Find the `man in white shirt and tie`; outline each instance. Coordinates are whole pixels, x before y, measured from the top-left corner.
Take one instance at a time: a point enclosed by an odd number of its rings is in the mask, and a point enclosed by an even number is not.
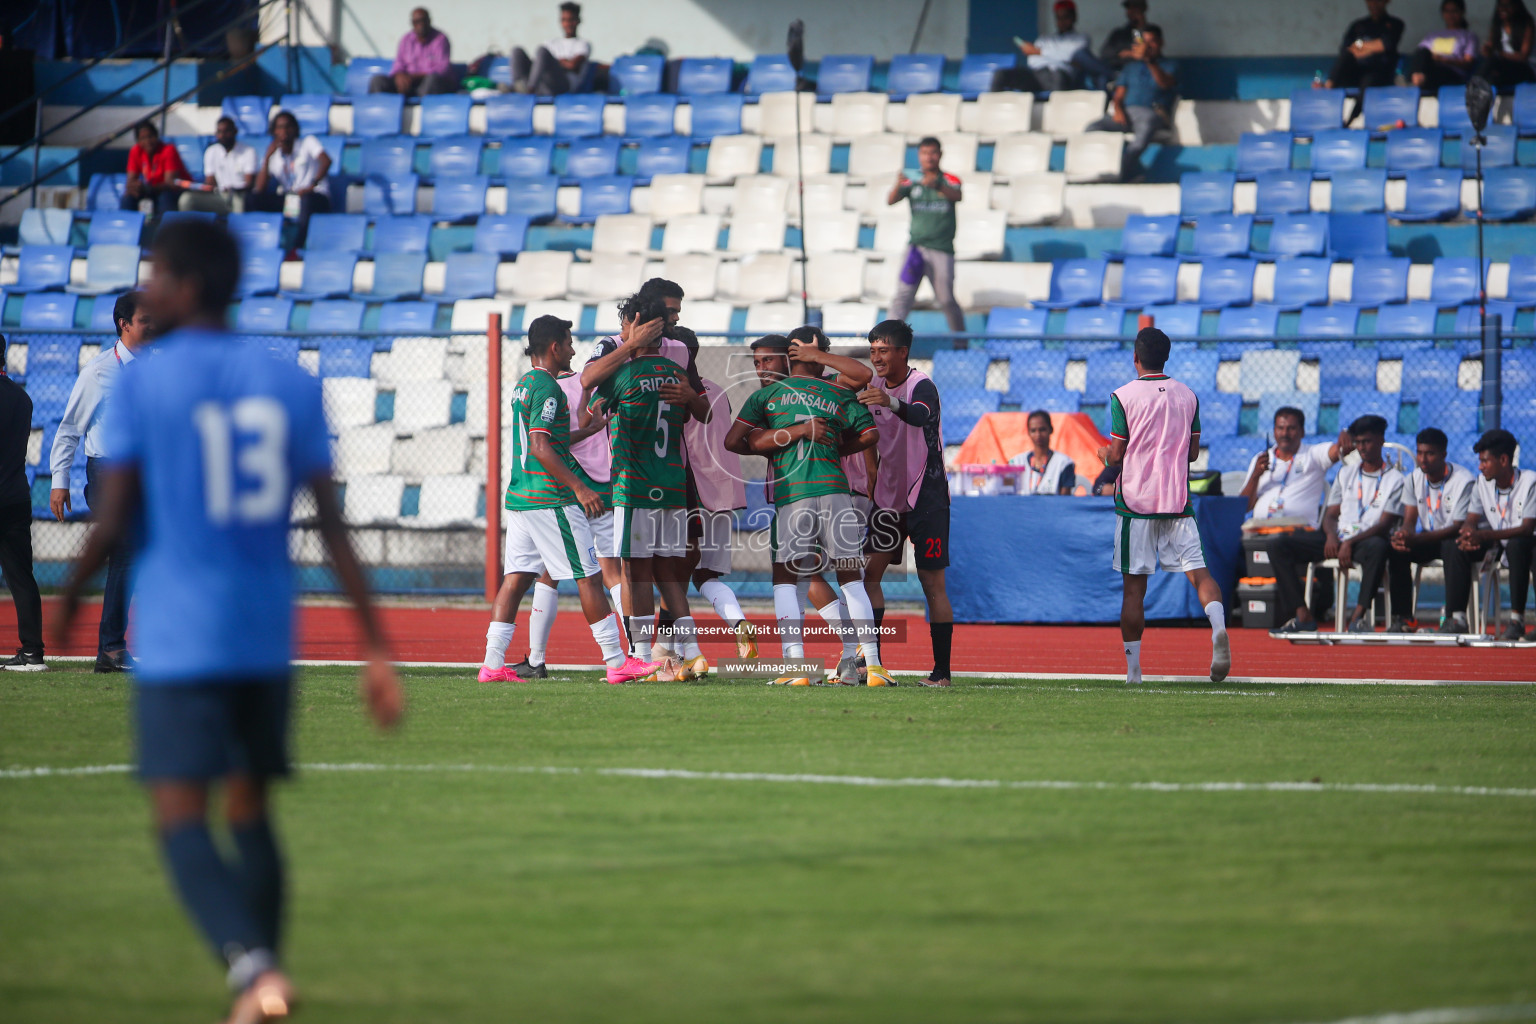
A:
[[[1470,591],[1470,566],[1453,553],[1457,536],[1468,511],[1475,478],[1469,469],[1447,461],[1448,436],[1436,427],[1425,427],[1416,436],[1416,467],[1408,478],[1403,501],[1403,519],[1391,537],[1392,551],[1389,557],[1389,581],[1393,606],[1403,615],[1412,605],[1414,565],[1443,560],[1445,579],[1445,602],[1443,619],[1436,630],[1426,626],[1421,631],[1460,634],[1470,632],[1466,612]]]
[[[103,418],[107,400],[123,367],[132,362],[149,337],[151,326],[143,307],[143,294],[129,291],[117,299],[113,313],[118,339],[82,368],[67,403],[50,452],[51,476],[50,509],[60,522],[71,509],[70,490],[71,467],[77,447],[83,445],[87,461],[86,501],[90,501],[97,488],[107,447]],[[126,547],[119,547],[110,557],[103,599],[95,672],[102,673],[121,672],[129,668],[126,639],[130,555]]]

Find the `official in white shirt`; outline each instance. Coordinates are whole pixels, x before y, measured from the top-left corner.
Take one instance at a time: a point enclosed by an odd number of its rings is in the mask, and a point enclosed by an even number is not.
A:
[[[1473,447],[1479,458],[1479,475],[1474,482],[1466,517],[1458,535],[1455,554],[1466,563],[1468,572],[1488,554],[1502,547],[1508,570],[1510,606],[1503,625],[1495,630],[1495,637],[1505,640],[1526,640],[1524,619],[1536,538],[1536,471],[1517,469],[1514,464],[1517,441],[1509,431],[1498,429],[1486,431]]]
[[[1466,518],[1474,482],[1472,471],[1447,461],[1447,435],[1436,427],[1425,427],[1416,436],[1416,467],[1407,479],[1401,523],[1391,536],[1392,551],[1389,557],[1389,584],[1394,608],[1404,612],[1412,606],[1412,576],[1415,565],[1442,559],[1445,572],[1445,608],[1441,623],[1435,631],[1454,635],[1469,632],[1466,613],[1470,590],[1470,575],[1465,562],[1452,552],[1462,524]]]
[[[590,43],[577,37],[582,7],[576,2],[564,2],[559,6],[562,35],[543,44],[531,59],[525,49],[516,46],[511,52],[510,59],[514,92],[550,96],[577,91],[584,79],[590,57]]]
[[[217,123],[215,143],[205,151],[203,164],[204,182],[187,189],[180,197],[178,205],[181,211],[199,211],[223,214],[244,212],[247,197],[253,186],[258,167],[258,157],[253,147],[238,141],[237,127],[233,119],[222,116]]]
[[[254,211],[281,212],[297,221],[293,249],[304,248],[309,220],[313,213],[328,213],[332,209],[329,188],[330,157],[314,135],[300,137],[298,120],[290,111],[277,112],[272,121],[272,140],[258,169],[253,191],[247,202],[247,208]]]
[[[1051,449],[1050,445],[1053,429],[1050,413],[1043,410],[1035,410],[1028,414],[1026,425],[1032,448],[1012,457],[1008,464],[1026,468],[1025,488],[1020,492],[1029,495],[1072,495],[1076,486],[1076,474],[1075,463],[1063,453]]]
[[[72,508],[70,496],[71,468],[77,448],[82,445],[87,459],[85,495],[88,503],[97,491],[107,448],[103,415],[109,397],[124,366],[131,364],[148,340],[152,327],[143,308],[143,292],[128,292],[118,298],[113,313],[118,339],[112,346],[105,348],[81,370],[70,394],[50,454],[51,475],[50,510],[60,522]],[[130,553],[125,545],[110,554],[99,629],[96,673],[123,672],[129,665],[126,647]]]

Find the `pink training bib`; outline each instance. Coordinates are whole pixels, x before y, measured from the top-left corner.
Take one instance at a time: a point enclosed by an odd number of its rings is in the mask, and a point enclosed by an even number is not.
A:
[[[870,410],[879,431],[879,464],[873,499],[876,507],[897,511],[909,511],[914,505],[925,475],[928,456],[928,447],[923,428],[910,426],[884,406],[871,406]],[[899,386],[889,386],[883,378],[877,376],[872,383],[893,397],[907,403],[918,384],[930,378],[916,369],[910,369],[906,378]],[[939,444],[942,448],[942,424]]]
[[[705,379],[703,383],[711,411],[709,423],[701,423],[690,417],[684,428],[685,444],[700,504],[704,509],[714,512],[724,512],[746,508],[746,502],[740,455],[725,449],[724,440],[734,421],[728,395],[715,382]]]
[[[1198,410],[1198,398],[1186,385],[1162,374],[1150,374],[1122,386],[1113,393],[1124,413],[1126,434],[1112,429],[1112,436],[1128,441],[1117,492],[1127,511],[1143,515],[1179,515],[1188,508],[1189,449]]]

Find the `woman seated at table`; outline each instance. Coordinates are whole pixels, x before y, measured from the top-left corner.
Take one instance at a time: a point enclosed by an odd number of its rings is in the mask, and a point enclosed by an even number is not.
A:
[[[1026,467],[1025,486],[1020,493],[1031,495],[1072,495],[1076,485],[1076,470],[1074,462],[1064,454],[1052,450],[1050,446],[1053,428],[1050,414],[1042,409],[1028,414],[1027,430],[1032,446],[1030,450],[1020,453],[1009,460],[1011,465]]]

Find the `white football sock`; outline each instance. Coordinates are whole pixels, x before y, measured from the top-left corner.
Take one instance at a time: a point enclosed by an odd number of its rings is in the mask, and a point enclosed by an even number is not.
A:
[[[1127,684],[1140,684],[1142,680],[1142,674],[1140,660],[1141,641],[1123,641],[1123,645],[1127,663]]]
[[[487,644],[483,664],[485,668],[500,669],[505,666],[505,653],[515,633],[515,623],[492,621],[487,631]]]
[[[622,618],[624,614],[622,602],[622,584],[617,584],[608,589],[612,610]]]
[[[776,618],[780,633],[782,656],[786,658],[802,658],[804,654],[802,634],[801,606],[797,598],[797,587],[792,584],[774,584],[773,589],[773,597]]]
[[[1226,632],[1226,627],[1224,615],[1224,605],[1219,601],[1214,601],[1204,606],[1204,610],[1212,628],[1213,637]]]
[[[881,667],[878,635],[875,626],[873,608],[862,580],[841,585],[842,597],[848,618],[853,622],[857,631],[857,645],[861,648],[868,667]]]
[[[745,618],[737,597],[732,589],[720,580],[712,578],[704,583],[699,589],[700,594],[710,601],[717,615],[733,627]]]
[[[600,648],[605,663],[610,667],[617,667],[624,664],[626,657],[620,637],[620,629],[617,615],[612,613],[595,623],[589,625],[593,637]]]
[[[654,614],[643,616],[631,616],[631,624],[635,634],[631,638],[631,643],[635,653],[635,657],[640,660],[649,662],[651,658],[651,650],[655,635],[655,618]]]
[[[529,640],[530,648],[528,659],[530,664],[536,666],[545,664],[548,641],[552,631],[558,608],[558,590],[536,581],[531,608]]]
[[[818,613],[828,625],[834,629],[842,643],[842,658],[857,657],[858,642],[845,606],[841,600],[834,600],[824,607],[818,609]]]
[[[690,615],[675,619],[673,628],[675,637],[675,645],[682,658],[691,661],[702,656],[702,652],[697,642],[696,626],[694,620]]]

